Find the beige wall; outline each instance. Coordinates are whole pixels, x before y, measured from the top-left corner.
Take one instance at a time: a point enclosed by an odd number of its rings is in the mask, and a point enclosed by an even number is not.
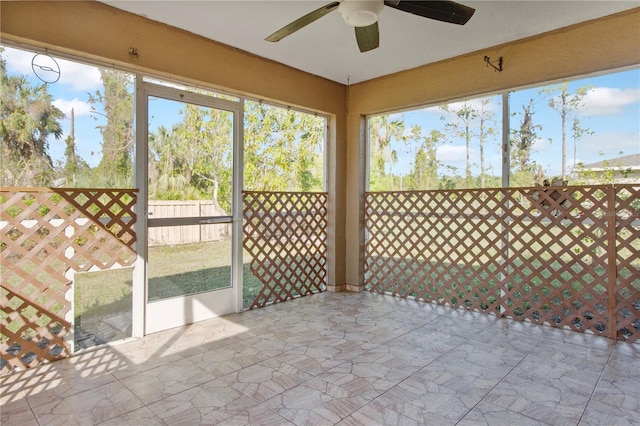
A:
[[[114,64],[128,69],[141,71],[296,106],[324,113],[330,116],[329,154],[330,248],[335,255],[331,261],[330,283],[338,289],[349,288],[358,289],[362,282],[362,242],[364,170],[364,136],[363,117],[368,114],[446,101],[575,76],[640,64],[640,8],[576,26],[351,86],[348,90],[344,86],[170,27],[93,2],[4,2],[0,3],[0,34],[3,39]],[[504,71],[499,74],[486,66],[483,56],[504,58]],[[138,48],[139,61],[131,61],[127,52],[130,47]]]

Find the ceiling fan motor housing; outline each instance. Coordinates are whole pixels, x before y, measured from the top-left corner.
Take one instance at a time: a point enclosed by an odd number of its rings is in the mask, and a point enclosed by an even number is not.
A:
[[[354,27],[365,27],[377,22],[378,17],[384,8],[384,4],[383,0],[343,0],[339,6],[339,11],[346,23]]]

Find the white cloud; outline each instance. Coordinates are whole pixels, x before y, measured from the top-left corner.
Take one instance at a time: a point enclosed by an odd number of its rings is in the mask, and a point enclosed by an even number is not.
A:
[[[86,116],[90,115],[91,111],[90,104],[84,101],[74,98],[73,100],[57,99],[53,101],[53,105],[60,109],[69,119],[70,117],[71,109],[73,108],[75,117]]]
[[[102,85],[98,69],[94,67],[58,58],[55,59],[58,65],[60,70],[60,79],[54,84],[59,84],[67,86],[73,90],[85,92],[100,89]],[[15,49],[8,47],[4,47],[3,57],[7,60],[7,68],[10,73],[25,75],[32,77],[36,77],[32,65],[32,61],[37,53]],[[38,63],[55,68],[55,65],[52,60],[44,55],[35,60]],[[45,75],[51,75],[51,73],[44,71]]]
[[[640,134],[633,132],[606,132],[602,133],[597,133],[586,138],[578,142],[578,151],[581,153],[588,153],[592,154],[607,153],[611,156],[615,156],[640,153]]]
[[[452,162],[464,160],[466,159],[466,146],[444,145],[439,147],[438,147],[436,151],[438,160],[445,162]]]
[[[495,112],[501,110],[501,104],[494,102],[492,97],[484,106],[483,103],[487,98],[476,98],[474,99],[458,102],[448,104],[448,109],[454,114],[465,107],[475,111]]]
[[[581,111],[581,113],[588,116],[607,115],[612,115],[619,114],[625,106],[640,102],[640,88],[624,88],[626,89],[603,87],[598,87],[589,91],[583,99],[584,103],[584,107]]]

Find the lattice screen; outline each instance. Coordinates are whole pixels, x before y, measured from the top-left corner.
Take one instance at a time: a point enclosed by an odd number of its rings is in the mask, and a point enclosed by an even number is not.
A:
[[[114,264],[131,265],[136,257],[133,247],[136,238],[133,228],[136,218],[133,208],[136,200],[136,190],[56,189],[41,188],[31,189],[1,188],[0,193],[0,252],[2,257],[1,320],[2,329],[0,338],[1,370],[19,367],[29,367],[68,356],[70,348],[65,338],[72,326],[66,317],[72,303],[66,296],[71,284],[66,271],[86,271],[93,267],[108,269]]]
[[[500,315],[560,327],[565,327],[632,341],[640,338],[640,188],[632,185],[616,186],[398,192],[367,193],[366,198],[366,232],[365,283],[369,290]]]
[[[244,248],[250,255],[250,272],[261,282],[261,287],[248,308],[251,309],[326,290],[327,279],[327,193],[258,192],[243,192]],[[245,293],[248,286],[245,281]]]

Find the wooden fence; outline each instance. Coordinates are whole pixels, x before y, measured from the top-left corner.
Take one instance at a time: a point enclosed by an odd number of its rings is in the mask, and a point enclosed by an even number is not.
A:
[[[148,229],[149,246],[174,245],[217,241],[230,238],[230,226],[219,225],[215,226],[207,225],[189,225],[184,226],[152,227]],[[182,200],[178,201],[148,201],[149,217],[154,219],[167,218],[196,217],[225,216],[225,212],[211,200]]]
[[[0,293],[2,315],[0,319],[0,371],[4,372],[16,368],[32,367],[44,362],[63,358],[69,355],[70,349],[67,337],[71,329],[71,320],[68,314],[71,308],[71,301],[67,294],[72,284],[69,272],[109,269],[116,264],[127,267],[137,259],[133,247],[136,237],[133,228],[136,218],[133,208],[136,201],[136,189],[61,189],[39,188],[0,188],[0,251],[2,262]]]
[[[488,313],[519,320],[584,331],[628,341],[640,340],[640,185],[616,185],[612,186],[521,188],[471,190],[396,192],[372,192],[366,194],[365,285],[371,291]]]

